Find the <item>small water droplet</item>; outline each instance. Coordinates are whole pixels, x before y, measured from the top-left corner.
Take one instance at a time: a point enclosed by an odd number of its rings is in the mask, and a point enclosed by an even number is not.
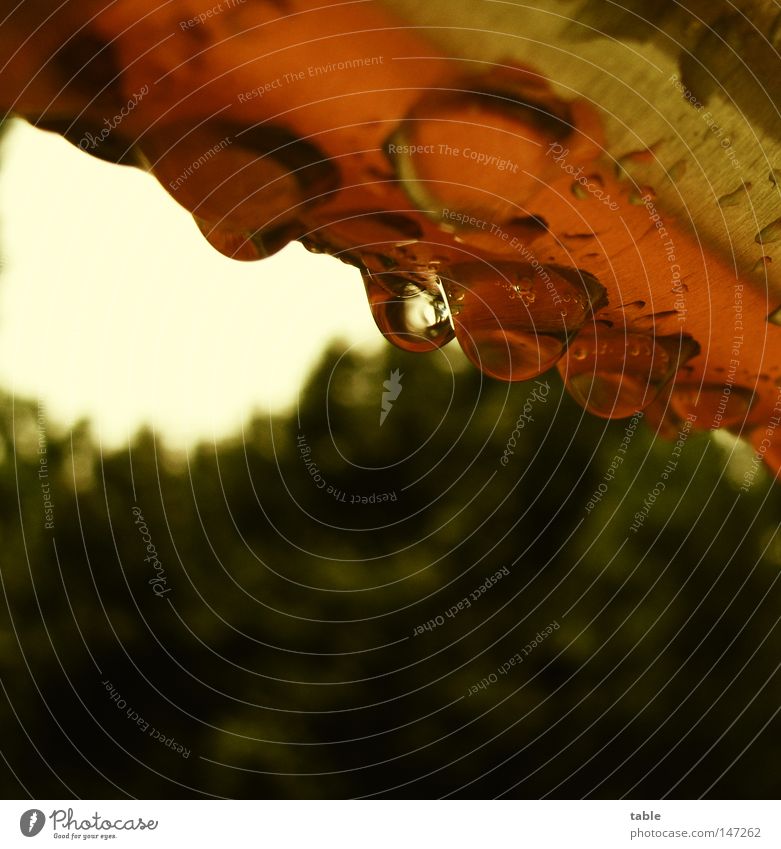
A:
[[[769,322],[781,326],[781,305],[768,315],[767,320]]]
[[[299,240],[304,247],[310,252],[316,254],[323,254],[328,252],[325,245],[317,240],[305,235]]]
[[[582,240],[589,240],[595,238],[597,234],[590,232],[584,233],[563,233],[562,238],[575,241]]]
[[[781,182],[781,169],[777,169],[773,168],[769,173],[768,180],[774,185],[778,186]]]
[[[581,199],[587,199],[589,195],[588,191],[577,181],[573,181],[570,188],[571,192],[576,198]]]
[[[570,187],[571,192],[577,199],[588,199],[594,197],[593,190],[590,190],[589,186],[595,186],[598,188],[604,188],[604,181],[601,175],[596,172],[584,177],[583,176],[573,181]]]
[[[647,330],[652,331],[665,322],[672,320],[678,321],[680,316],[678,310],[669,310],[667,311],[662,311],[645,316],[639,317],[632,325],[632,330]],[[677,290],[672,291],[681,292],[680,286]]]
[[[644,206],[650,200],[654,200],[656,197],[656,192],[651,186],[640,186],[629,194],[628,200],[631,205]]]
[[[638,311],[644,309],[647,303],[643,300],[638,299],[634,301],[622,303],[620,306],[623,310],[627,312],[632,311]]]
[[[772,256],[762,256],[759,260],[758,259],[752,268],[752,272],[763,271],[767,271],[768,267],[772,262]]]
[[[655,160],[655,152],[658,147],[658,143],[645,148],[627,153],[618,159],[616,165],[616,176],[620,179],[629,179],[629,168],[633,165],[645,165],[651,163]]]
[[[677,182],[685,175],[687,168],[687,164],[686,160],[682,159],[674,163],[667,172],[667,175],[672,182]]]
[[[389,342],[404,350],[415,352],[426,352],[441,347],[451,341],[454,335],[452,318],[443,287],[438,278],[434,277],[424,280],[405,274],[389,272],[373,274],[365,270],[362,275],[373,316],[378,327]]]
[[[781,218],[778,218],[764,227],[763,229],[759,231],[755,237],[755,242],[760,245],[773,243],[777,241],[781,240]]]
[[[719,206],[723,208],[738,206],[747,200],[748,194],[751,188],[752,183],[743,181],[740,186],[731,192],[722,196],[718,200]]]

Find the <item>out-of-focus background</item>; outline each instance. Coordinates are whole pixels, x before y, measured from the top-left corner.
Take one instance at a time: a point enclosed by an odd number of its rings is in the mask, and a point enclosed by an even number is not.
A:
[[[92,160],[53,136],[16,124],[4,136],[0,174],[3,271],[0,280],[2,624],[0,634],[2,791],[8,796],[116,798],[185,796],[276,797],[414,796],[775,797],[779,791],[781,491],[761,472],[747,494],[739,489],[752,454],[728,435],[689,434],[678,451],[637,420],[606,422],[586,415],[563,394],[555,372],[536,383],[507,385],[485,379],[450,348],[424,356],[404,354],[378,339],[356,271],[294,245],[263,264],[234,264],[216,254],[150,177]],[[384,385],[398,369],[401,389],[380,423]]]

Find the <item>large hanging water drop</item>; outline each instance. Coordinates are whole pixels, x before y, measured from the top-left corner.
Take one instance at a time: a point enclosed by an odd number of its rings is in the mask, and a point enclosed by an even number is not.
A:
[[[407,194],[422,211],[447,223],[453,211],[479,216],[485,228],[489,222],[505,222],[524,214],[521,206],[539,187],[547,175],[561,172],[547,152],[552,144],[566,145],[571,162],[577,162],[584,141],[573,133],[583,106],[562,101],[541,78],[525,69],[503,66],[481,75],[461,79],[445,90],[436,90],[419,100],[386,145],[386,151]]]
[[[679,366],[699,352],[699,345],[688,336],[656,336],[593,325],[578,336],[558,366],[569,392],[578,403],[593,414],[605,418],[624,418],[649,406],[673,377]]]
[[[389,342],[404,350],[414,352],[428,352],[441,347],[451,341],[454,335],[451,313],[442,284],[436,274],[421,274],[398,272],[371,272],[364,269],[363,278],[372,313],[378,327]]]
[[[485,373],[500,380],[519,381],[534,378],[553,366],[563,354],[569,341],[581,328],[591,313],[605,302],[605,291],[595,278],[578,270],[518,262],[480,263],[457,264],[448,274],[444,284],[451,304],[456,335],[466,356]]]

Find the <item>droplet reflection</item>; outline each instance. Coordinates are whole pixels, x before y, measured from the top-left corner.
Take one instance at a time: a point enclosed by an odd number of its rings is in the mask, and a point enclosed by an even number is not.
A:
[[[443,286],[437,276],[398,272],[372,272],[364,270],[363,277],[371,310],[377,326],[389,342],[402,349],[413,352],[425,352],[435,350],[452,340],[454,332],[451,314]]]

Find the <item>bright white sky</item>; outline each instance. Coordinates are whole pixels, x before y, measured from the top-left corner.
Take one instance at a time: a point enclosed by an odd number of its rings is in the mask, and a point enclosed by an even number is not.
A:
[[[296,243],[263,263],[243,263],[225,259],[206,243],[190,218],[148,174],[99,162],[56,136],[20,123],[9,132],[0,155],[0,386],[18,395],[42,398],[52,419],[67,425],[85,415],[93,419],[97,435],[112,446],[123,442],[145,421],[171,446],[232,433],[254,409],[280,410],[294,405],[303,380],[328,342],[338,336],[369,351],[385,344],[371,318],[358,272],[329,257],[312,255]]]

